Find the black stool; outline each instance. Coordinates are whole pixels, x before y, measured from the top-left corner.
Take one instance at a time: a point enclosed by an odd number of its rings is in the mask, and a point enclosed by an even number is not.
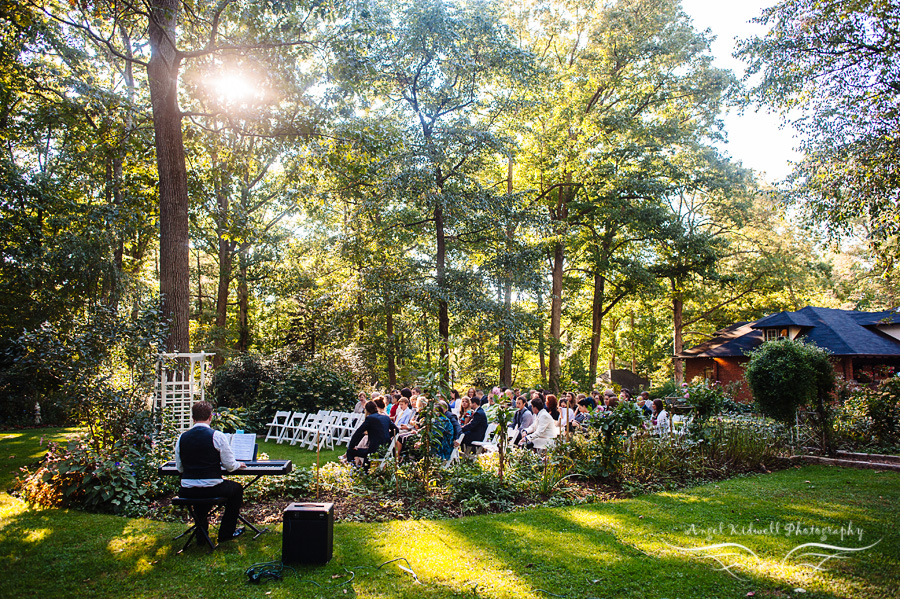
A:
[[[176,553],[182,553],[190,544],[192,540],[196,537],[199,543],[202,538],[213,551],[217,545],[212,542],[207,530],[199,526],[196,511],[197,507],[217,508],[222,506],[227,502],[227,498],[223,497],[203,498],[192,498],[174,497],[171,504],[186,507],[193,523],[191,527],[176,538],[176,540],[184,536],[189,534],[187,541],[182,549]],[[209,515],[212,511],[211,509],[207,516],[207,523]]]

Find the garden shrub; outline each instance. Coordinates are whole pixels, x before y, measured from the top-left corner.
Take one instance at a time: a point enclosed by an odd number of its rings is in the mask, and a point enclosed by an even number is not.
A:
[[[745,376],[751,388],[756,403],[764,414],[787,424],[792,424],[798,407],[807,404],[815,406],[831,392],[835,383],[834,371],[826,350],[800,341],[785,339],[764,343],[751,353]]]
[[[503,483],[489,463],[485,468],[480,460],[462,460],[445,473],[444,484],[449,493],[449,498],[452,502],[460,504],[464,509],[467,502],[480,500],[494,503],[506,501],[512,502],[518,494],[513,486]]]
[[[834,409],[834,422],[835,432],[840,448],[849,450],[894,452],[900,447],[900,379],[894,377],[881,381],[877,389],[858,389],[849,393],[846,399]]]
[[[262,384],[271,383],[278,375],[278,368],[274,360],[255,353],[245,353],[237,355],[225,364],[215,370],[208,389],[211,398],[217,407],[224,408],[249,408],[256,400],[259,389]]]
[[[685,384],[683,388],[683,396],[687,404],[693,408],[692,414],[695,421],[702,423],[711,417],[720,414],[724,408],[726,396],[724,388],[717,382],[711,382],[705,379],[700,379],[689,385]]]
[[[621,472],[619,464],[624,455],[626,442],[634,434],[643,429],[644,417],[632,402],[622,402],[612,411],[594,410],[585,421],[588,431],[573,436],[567,441],[564,435],[557,440],[553,453],[563,453],[573,461],[573,466],[578,473],[589,478],[619,479]]]
[[[785,339],[766,342],[750,353],[750,359],[746,367],[745,377],[753,393],[754,399],[763,414],[790,425],[794,419],[798,406],[809,405],[814,411],[815,416],[814,425],[821,431],[822,449],[832,455],[834,448],[830,404],[836,381],[834,369],[827,351],[811,344],[795,340]]]
[[[658,386],[653,387],[649,390],[650,398],[653,399],[677,396],[680,395],[680,387],[674,379],[668,379]]]
[[[133,516],[145,514],[149,500],[174,492],[178,486],[178,477],[159,477],[158,466],[171,458],[178,435],[171,418],[164,419],[158,431],[153,419],[147,411],[136,414],[126,432],[113,443],[99,446],[92,441],[89,435],[78,436],[64,444],[50,443],[48,453],[37,468],[20,479],[18,491],[28,503],[48,507],[75,507],[90,511],[107,512]]]
[[[711,467],[707,465],[705,457],[701,451],[699,442],[689,439],[680,439],[673,436],[653,437],[645,434],[636,436],[629,440],[620,462],[621,478],[630,482],[643,484],[652,483],[664,487],[671,483],[703,478],[710,473]]]
[[[277,411],[287,410],[292,411],[315,412],[321,409],[342,410],[349,411],[355,403],[356,388],[350,373],[341,371],[318,359],[311,359],[302,363],[291,363],[285,355],[267,357],[255,356],[239,356],[215,373],[210,396],[216,407],[245,408],[246,412],[241,414],[247,430],[261,432]],[[249,377],[248,381],[241,380],[245,374]]]
[[[722,467],[733,470],[764,468],[771,468],[790,453],[790,428],[773,419],[738,416],[712,419],[708,424],[707,444],[705,450],[712,459]]]
[[[164,331],[156,304],[150,299],[134,319],[129,312],[119,312],[103,305],[94,306],[77,318],[55,323],[46,322],[36,329],[25,331],[17,338],[9,342],[0,356],[0,393],[5,398],[0,404],[0,426],[34,425],[35,401],[40,403],[42,424],[73,424],[87,426],[92,432],[91,442],[96,445],[110,444],[122,435],[133,415],[142,408],[147,394],[152,392],[154,365]]]

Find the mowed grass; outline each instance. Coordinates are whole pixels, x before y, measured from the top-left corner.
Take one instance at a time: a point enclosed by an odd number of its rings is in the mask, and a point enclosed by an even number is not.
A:
[[[684,490],[586,506],[542,508],[504,514],[447,520],[335,525],[333,561],[322,567],[302,566],[282,580],[250,586],[243,572],[253,563],[281,559],[280,527],[254,540],[251,536],[221,546],[213,553],[193,547],[181,555],[174,554],[181,545],[171,539],[184,529],[181,524],[138,520],[66,510],[32,510],[6,493],[0,495],[0,588],[0,597],[209,597],[240,598],[317,597],[403,598],[644,597],[674,598],[745,597],[752,591],[755,597],[896,597],[900,588],[900,476],[894,473],[821,467],[804,467]],[[796,545],[822,540],[850,547],[878,544],[847,559],[828,561],[819,572],[782,560]],[[718,563],[678,549],[727,542],[742,544],[760,558],[724,557],[739,579],[723,571]],[[0,433],[0,455],[8,462],[40,454],[37,433]],[[372,567],[399,556],[407,559],[419,582],[393,562],[378,570]],[[273,446],[269,457],[292,459],[293,448]],[[794,535],[789,531],[797,526],[822,529]],[[838,529],[852,526],[853,534],[841,541]]]

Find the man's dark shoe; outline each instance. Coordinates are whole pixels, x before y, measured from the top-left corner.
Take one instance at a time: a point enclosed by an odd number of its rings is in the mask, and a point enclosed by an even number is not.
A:
[[[220,543],[223,542],[235,539],[239,537],[244,533],[245,529],[244,527],[238,527],[232,534],[231,536],[223,538],[220,534],[219,539],[218,539]]]

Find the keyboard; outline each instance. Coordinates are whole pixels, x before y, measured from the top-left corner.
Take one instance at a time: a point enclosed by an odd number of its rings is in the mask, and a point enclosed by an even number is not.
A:
[[[270,460],[264,461],[261,460],[257,461],[245,461],[246,467],[232,472],[229,472],[222,468],[222,473],[228,475],[246,476],[273,475],[283,475],[292,472],[292,464],[291,460]],[[180,474],[176,468],[174,461],[168,461],[157,469],[160,476],[178,476]]]

